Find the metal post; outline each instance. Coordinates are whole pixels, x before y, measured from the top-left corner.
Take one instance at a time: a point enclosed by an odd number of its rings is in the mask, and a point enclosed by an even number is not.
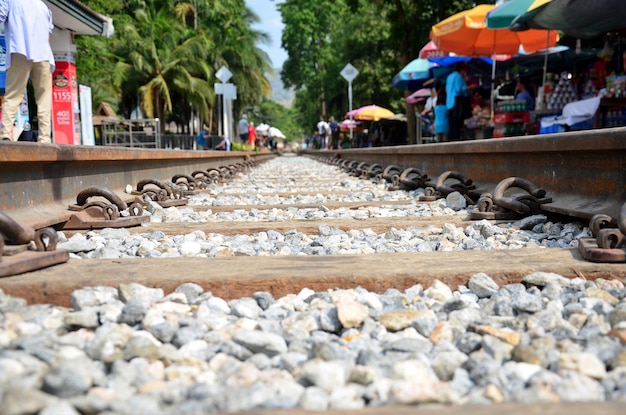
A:
[[[348,82],[348,87],[349,107],[349,118],[350,138],[350,143],[352,143],[353,137],[353,123],[352,104],[352,81]]]

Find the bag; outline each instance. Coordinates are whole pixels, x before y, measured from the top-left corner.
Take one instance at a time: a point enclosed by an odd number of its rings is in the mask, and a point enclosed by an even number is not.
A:
[[[465,95],[455,96],[455,104],[451,112],[453,117],[457,118],[466,119],[472,117],[472,111],[470,97]]]

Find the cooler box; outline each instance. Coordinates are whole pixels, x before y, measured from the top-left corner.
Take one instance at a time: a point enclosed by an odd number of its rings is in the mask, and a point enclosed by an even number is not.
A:
[[[498,113],[494,114],[493,122],[497,125],[501,124],[514,123],[523,123],[528,122],[529,118],[529,112],[505,112],[503,113]]]

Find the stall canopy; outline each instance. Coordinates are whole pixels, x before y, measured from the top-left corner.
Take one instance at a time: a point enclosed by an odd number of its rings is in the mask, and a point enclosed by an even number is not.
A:
[[[434,42],[440,49],[466,56],[492,56],[498,54],[507,54],[514,55],[518,53],[521,46],[527,53],[555,45],[558,37],[557,33],[549,30],[550,36],[546,42],[546,31],[531,30],[517,33],[507,29],[488,29],[486,22],[487,13],[497,6],[483,4],[451,16],[432,27],[432,38]]]
[[[591,2],[587,0],[554,0],[548,1],[544,0],[542,5],[531,9],[514,20],[511,25],[511,30],[544,29],[554,29],[562,31],[568,35],[581,38],[591,38],[610,31],[616,31],[626,28],[626,0],[595,0]]]
[[[345,118],[349,118],[351,115],[355,120],[366,121],[377,121],[381,119],[386,118],[393,117],[394,113],[386,108],[382,107],[373,104],[358,108],[346,114]]]

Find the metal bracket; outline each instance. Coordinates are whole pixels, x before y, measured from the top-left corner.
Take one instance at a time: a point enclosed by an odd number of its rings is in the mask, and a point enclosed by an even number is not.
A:
[[[178,206],[182,206],[188,204],[188,199],[183,197],[181,192],[178,189],[168,185],[164,182],[157,179],[145,179],[138,182],[136,191],[130,193],[134,195],[140,195],[144,201],[146,199],[154,201],[164,208]]]
[[[389,190],[404,190],[409,191],[414,190],[420,188],[424,188],[428,187],[428,182],[429,178],[427,174],[416,168],[407,168],[398,176],[393,176],[393,183]]]
[[[483,219],[494,220],[515,220],[527,216],[540,213],[542,204],[548,203],[552,202],[552,198],[546,197],[546,191],[542,189],[525,179],[517,177],[510,177],[501,181],[494,190],[493,194],[487,193],[482,194],[477,203],[478,208],[470,213],[470,220],[479,220]],[[514,187],[527,191],[527,194],[523,194],[513,197],[504,195],[505,191]]]
[[[143,216],[143,208],[140,203],[134,202],[129,205],[120,198],[114,193],[108,189],[94,186],[81,191],[77,196],[77,201],[76,205],[70,205],[67,209],[78,212],[71,215],[70,219],[61,228],[67,230],[72,229],[88,229],[119,228],[137,226],[150,220],[149,216]],[[87,201],[92,197],[100,197],[106,199],[106,201],[100,200]],[[127,215],[122,215],[123,211]]]
[[[69,253],[65,250],[57,250],[56,247],[58,239],[56,231],[52,228],[45,228],[37,230],[22,227],[6,214],[0,211],[0,277],[6,277],[40,269],[69,261]]]
[[[447,195],[456,191],[462,194],[469,204],[474,204],[476,199],[480,196],[473,192],[476,188],[472,180],[457,172],[453,171],[448,171],[441,174],[438,178],[435,187],[426,187],[424,195],[420,196],[419,201],[433,201],[439,198],[446,197]],[[457,181],[454,183],[447,183],[445,182],[450,179]]]
[[[621,263],[626,262],[626,202],[621,208],[618,220],[616,221],[611,217],[607,215],[596,215],[591,218],[589,227],[595,238],[580,238],[578,247],[580,254],[585,260],[593,262],[614,263]]]

